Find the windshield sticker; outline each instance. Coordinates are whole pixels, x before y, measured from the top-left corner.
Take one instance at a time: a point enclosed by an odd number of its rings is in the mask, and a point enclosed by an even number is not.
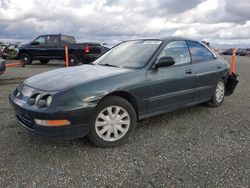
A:
[[[149,40],[148,41],[144,41],[143,44],[147,44],[158,45],[162,43],[162,41],[158,41],[157,39],[157,41]]]

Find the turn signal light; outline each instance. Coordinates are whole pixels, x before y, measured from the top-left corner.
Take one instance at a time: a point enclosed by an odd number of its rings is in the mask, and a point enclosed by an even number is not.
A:
[[[47,126],[56,126],[54,127],[59,126],[66,126],[71,124],[70,121],[63,119],[65,120],[43,120],[35,119],[35,123],[38,125]]]

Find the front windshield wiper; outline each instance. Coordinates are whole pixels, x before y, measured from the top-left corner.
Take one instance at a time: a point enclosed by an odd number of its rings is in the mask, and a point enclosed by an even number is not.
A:
[[[123,66],[119,66],[106,63],[104,64],[99,64],[97,65],[105,66],[116,67],[123,68],[134,69],[138,69],[135,67]]]

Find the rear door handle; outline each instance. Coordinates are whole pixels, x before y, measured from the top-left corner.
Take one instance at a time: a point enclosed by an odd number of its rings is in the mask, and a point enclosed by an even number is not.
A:
[[[191,69],[187,69],[185,72],[187,73],[185,74],[192,74],[192,70]]]

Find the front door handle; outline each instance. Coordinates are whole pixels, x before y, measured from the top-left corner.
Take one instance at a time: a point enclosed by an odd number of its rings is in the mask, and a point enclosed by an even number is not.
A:
[[[217,68],[220,69],[222,68],[222,65],[218,65]]]
[[[185,74],[192,74],[192,70],[191,69],[187,69],[185,72],[187,73]]]

